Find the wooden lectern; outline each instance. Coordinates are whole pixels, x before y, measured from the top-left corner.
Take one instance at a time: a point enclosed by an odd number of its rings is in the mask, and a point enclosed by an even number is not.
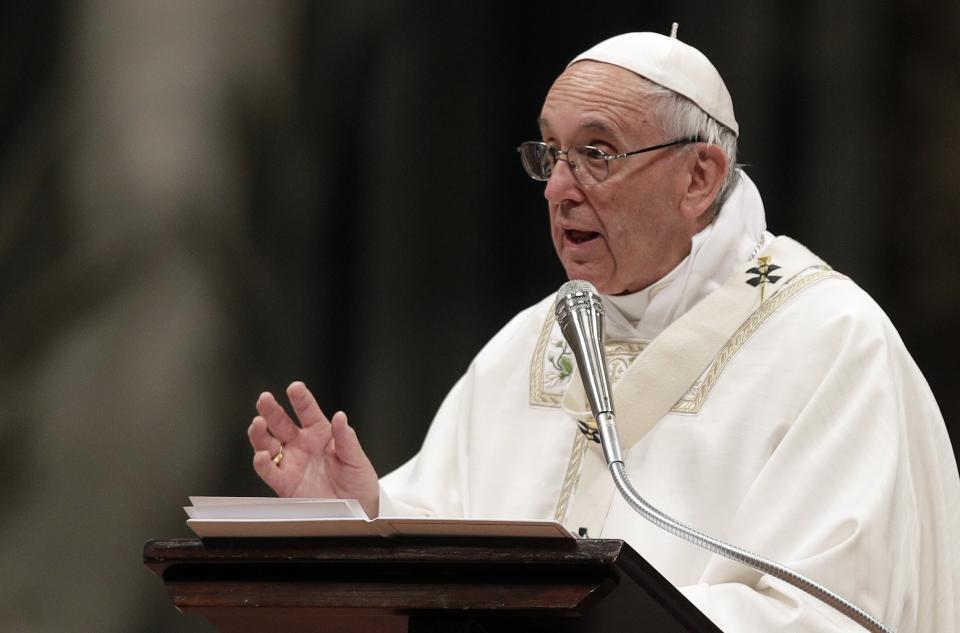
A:
[[[619,540],[411,538],[334,539],[329,538],[219,539],[152,540],[145,545],[144,563],[162,578],[177,609],[204,617],[224,633],[399,632],[592,632],[720,633],[714,625],[626,543]]]

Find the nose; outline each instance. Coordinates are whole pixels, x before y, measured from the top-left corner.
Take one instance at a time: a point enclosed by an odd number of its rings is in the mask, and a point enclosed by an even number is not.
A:
[[[547,182],[544,192],[545,198],[552,204],[559,204],[565,201],[579,202],[583,200],[583,193],[578,182],[575,177],[568,161],[564,158],[558,158],[554,166],[550,177]]]

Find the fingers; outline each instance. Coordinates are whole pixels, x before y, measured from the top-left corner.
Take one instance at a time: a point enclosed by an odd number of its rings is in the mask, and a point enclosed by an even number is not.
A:
[[[248,438],[254,451],[266,451],[271,455],[275,455],[282,447],[280,440],[279,440],[269,433],[266,421],[263,417],[257,416],[253,420],[248,429]]]
[[[329,423],[312,394],[307,388],[303,382],[295,381],[287,388],[287,395],[299,420],[304,428],[308,428],[318,423]]]
[[[364,467],[368,465],[369,461],[362,448],[354,429],[348,425],[347,415],[340,410],[332,417],[332,432],[336,454],[340,461],[351,467]]]
[[[257,400],[256,407],[257,410],[265,421],[266,426],[270,433],[281,442],[285,443],[289,442],[296,437],[299,431],[298,427],[290,418],[270,392],[263,392]]]
[[[271,455],[268,451],[256,451],[253,458],[253,465],[255,471],[265,483],[269,486],[279,495],[283,496],[285,492],[282,487],[283,479],[283,475],[280,469],[273,463]]]

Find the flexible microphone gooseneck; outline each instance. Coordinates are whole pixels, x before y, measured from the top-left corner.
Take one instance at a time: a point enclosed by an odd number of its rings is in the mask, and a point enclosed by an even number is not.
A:
[[[616,429],[613,402],[606,366],[603,344],[603,308],[595,288],[587,281],[573,280],[564,284],[558,291],[555,308],[556,317],[562,333],[574,354],[590,408],[598,427],[603,453],[617,489],[631,507],[643,517],[658,527],[697,546],[780,579],[804,591],[831,606],[868,630],[877,633],[894,633],[865,611],[818,583],[780,564],[709,536],[689,527],[665,514],[647,502],[633,487],[626,472]]]

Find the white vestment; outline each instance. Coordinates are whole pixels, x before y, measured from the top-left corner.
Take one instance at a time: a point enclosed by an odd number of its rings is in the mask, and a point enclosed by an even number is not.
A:
[[[625,449],[624,463],[637,491],[658,509],[696,529],[786,565],[847,598],[899,633],[960,631],[960,478],[944,423],[929,388],[882,310],[847,277],[824,272],[810,283],[778,286],[772,271],[754,290],[779,297],[751,316],[662,418]],[[519,313],[482,350],[443,402],[417,456],[381,480],[381,515],[563,520],[573,532],[592,520],[589,537],[625,539],[723,630],[739,633],[781,631],[861,631],[858,626],[793,586],[693,546],[643,520],[618,497],[597,497],[586,475],[602,461],[599,444],[584,440],[575,420],[561,405],[576,372],[552,318],[553,296]],[[754,185],[744,174],[715,221],[694,238],[689,258],[654,286],[628,297],[605,297],[608,362],[615,383],[650,342],[732,277],[757,265],[756,256],[776,239],[766,231],[762,203]]]

